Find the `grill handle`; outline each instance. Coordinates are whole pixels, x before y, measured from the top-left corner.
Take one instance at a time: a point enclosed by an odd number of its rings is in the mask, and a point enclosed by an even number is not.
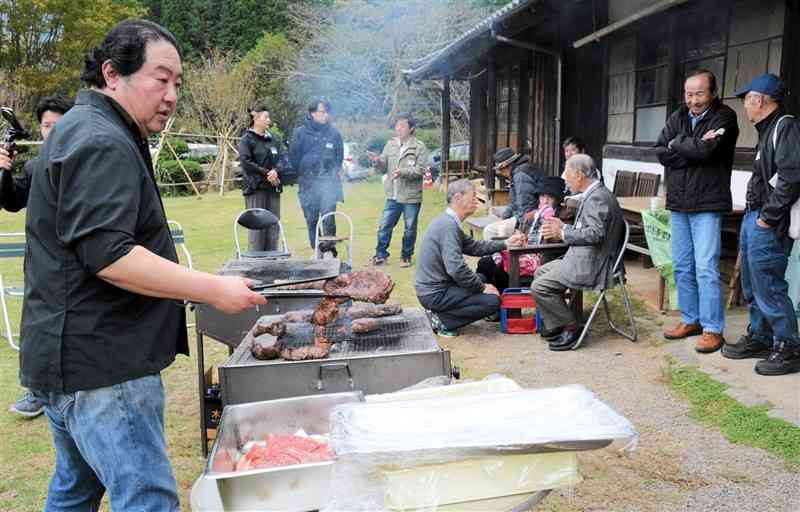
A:
[[[321,364],[318,369],[317,391],[321,391],[324,390],[323,379],[323,373],[326,372],[340,371],[342,370],[346,371],[348,378],[348,383],[351,390],[355,388],[353,377],[348,363],[337,363]]]

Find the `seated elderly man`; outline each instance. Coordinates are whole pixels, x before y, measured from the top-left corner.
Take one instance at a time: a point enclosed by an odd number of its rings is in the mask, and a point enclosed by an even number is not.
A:
[[[575,346],[580,334],[579,326],[573,314],[565,303],[563,295],[567,289],[591,289],[611,284],[613,266],[624,236],[624,223],[622,212],[615,196],[596,179],[595,163],[589,155],[579,154],[571,157],[566,163],[564,176],[570,190],[582,194],[583,198],[573,225],[564,224],[557,218],[548,220],[540,229],[544,237],[566,242],[570,246],[564,257],[544,265],[536,272],[531,289],[544,323],[541,335],[548,340],[550,350],[558,351],[571,350]]]
[[[497,214],[502,219],[486,226],[483,235],[485,240],[491,240],[497,238],[507,238],[524,223],[531,221],[538,204],[538,195],[539,180],[544,176],[544,172],[530,164],[528,156],[517,154],[510,148],[502,148],[496,152],[493,157],[495,173],[509,181],[509,205],[498,208]]]
[[[500,303],[499,292],[494,286],[485,283],[483,278],[471,270],[464,259],[464,255],[481,256],[492,254],[508,247],[520,245],[523,239],[522,234],[516,234],[504,241],[477,241],[465,234],[461,223],[478,208],[474,185],[466,179],[461,179],[450,184],[447,193],[448,208],[445,213],[433,220],[424,236],[419,255],[415,278],[415,288],[419,303],[430,312],[432,326],[437,334],[451,337],[457,335],[457,329],[498,312]]]

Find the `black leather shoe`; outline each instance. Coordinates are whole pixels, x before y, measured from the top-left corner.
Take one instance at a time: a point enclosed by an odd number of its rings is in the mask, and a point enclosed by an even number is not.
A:
[[[549,339],[559,337],[563,331],[563,327],[558,327],[553,329],[543,329],[540,331],[540,335],[542,338]]]
[[[549,342],[549,349],[552,351],[565,351],[572,350],[576,344],[580,336],[580,329],[573,331],[563,331],[559,337],[554,339],[554,341]]]
[[[758,361],[755,365],[755,373],[767,376],[783,375],[793,373],[800,372],[800,346],[783,342],[773,348],[772,352],[766,360]]]
[[[771,353],[771,344],[766,344],[753,339],[748,335],[744,335],[739,338],[736,344],[731,344],[725,343],[722,348],[721,352],[723,357],[731,359],[743,359],[752,358],[765,359],[769,357]]]

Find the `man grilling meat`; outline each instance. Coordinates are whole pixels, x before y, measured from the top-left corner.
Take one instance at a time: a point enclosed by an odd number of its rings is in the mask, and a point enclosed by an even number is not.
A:
[[[485,283],[482,277],[471,270],[464,259],[464,255],[477,256],[489,255],[507,248],[522,245],[523,235],[518,233],[503,241],[477,241],[465,234],[462,228],[462,222],[476,211],[478,205],[474,186],[469,180],[461,179],[450,184],[447,193],[448,207],[445,213],[436,218],[430,225],[423,239],[415,279],[415,290],[421,305],[429,311],[433,329],[438,335],[448,337],[457,336],[457,329],[498,312],[500,304],[499,292],[493,285]]]
[[[44,510],[97,510],[105,491],[109,494],[111,509],[160,512],[180,510],[176,484],[167,454],[164,432],[165,397],[160,372],[173,362],[177,353],[189,355],[183,300],[208,303],[229,314],[267,301],[249,288],[242,277],[208,275],[179,265],[154,176],[147,138],[163,129],[175,110],[182,76],[180,51],[175,37],[161,26],[145,20],[129,20],[118,24],[86,58],[81,78],[90,88],[79,92],[75,106],[59,122],[42,147],[31,177],[26,228],[28,273],[23,303],[20,378],[44,404],[56,450],[54,473],[49,486]]]

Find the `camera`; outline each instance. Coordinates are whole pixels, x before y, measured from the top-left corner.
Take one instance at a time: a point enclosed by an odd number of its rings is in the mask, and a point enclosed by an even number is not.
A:
[[[30,134],[21,125],[15,115],[13,109],[6,107],[0,107],[0,113],[7,123],[8,124],[4,136],[4,148],[13,155],[16,151],[16,140],[29,138]]]

